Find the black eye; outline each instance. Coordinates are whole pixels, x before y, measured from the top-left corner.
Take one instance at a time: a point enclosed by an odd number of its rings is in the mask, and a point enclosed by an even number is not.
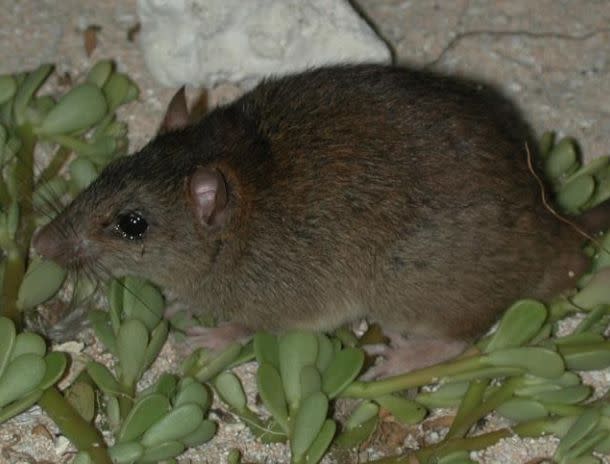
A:
[[[148,227],[147,221],[137,212],[127,212],[129,213],[120,214],[117,218],[115,229],[123,238],[131,240],[138,240],[142,239]]]

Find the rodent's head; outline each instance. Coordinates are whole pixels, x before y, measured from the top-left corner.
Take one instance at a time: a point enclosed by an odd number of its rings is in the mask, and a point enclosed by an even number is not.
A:
[[[176,271],[183,275],[190,262],[197,260],[197,272],[205,271],[207,258],[213,259],[214,237],[221,231],[228,217],[227,183],[222,172],[212,166],[197,167],[191,172],[186,172],[186,166],[171,166],[167,163],[162,167],[155,164],[156,154],[149,151],[158,149],[154,143],[138,154],[115,161],[55,219],[35,234],[34,245],[38,253],[69,268],[91,270],[114,275],[138,274],[165,285],[176,279]],[[168,168],[173,171],[159,175],[159,169]]]
[[[51,222],[38,231],[34,239],[34,246],[39,254],[69,268],[113,275],[135,274],[146,277],[164,286],[175,287],[178,280],[189,273],[203,278],[214,260],[220,246],[219,237],[226,234],[231,217],[231,205],[228,178],[232,174],[214,159],[213,152],[218,150],[213,143],[206,143],[194,127],[183,131],[162,134],[137,153],[112,162],[89,187],[76,197],[72,203]]]

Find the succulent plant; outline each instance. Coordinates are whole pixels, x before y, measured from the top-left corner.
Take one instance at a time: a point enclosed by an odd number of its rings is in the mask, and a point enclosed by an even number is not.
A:
[[[29,332],[17,333],[13,322],[7,318],[0,316],[0,423],[26,410],[37,402],[44,390],[54,385],[62,376],[67,365],[67,358],[63,353],[57,352],[47,353],[46,343],[39,335]]]
[[[543,136],[541,143],[540,151],[543,158],[545,175],[552,186],[555,194],[555,201],[562,211],[569,214],[578,214],[603,202],[610,198],[610,156],[604,156],[597,158],[585,166],[582,166],[578,146],[574,139],[566,137],[555,143],[555,137],[553,133],[548,133]]]
[[[185,377],[175,384],[176,388],[170,392],[164,391],[162,379],[150,389],[140,395],[117,431],[115,444],[109,448],[109,454],[115,464],[144,463],[153,463],[174,458],[190,447],[195,447],[210,440],[216,432],[216,424],[205,417],[211,402],[207,388],[192,378]],[[86,452],[81,452],[74,462],[91,463],[91,459]]]
[[[20,324],[21,311],[30,309],[54,296],[63,284],[66,273],[55,264],[37,259],[30,260],[29,251],[31,238],[35,228],[48,220],[55,212],[46,208],[48,203],[62,195],[74,195],[87,186],[97,175],[102,167],[118,155],[123,154],[127,145],[125,124],[116,121],[115,109],[137,97],[138,90],[134,83],[123,74],[117,72],[112,61],[103,60],[94,65],[84,82],[77,84],[57,100],[51,95],[38,95],[39,90],[53,72],[53,65],[45,64],[30,72],[0,76],[0,247],[6,259],[0,261],[3,295],[1,309],[3,315]],[[59,146],[49,164],[37,175],[33,172],[36,165],[35,150],[38,142],[48,142]],[[69,162],[69,181],[59,175],[61,168]]]
[[[610,367],[610,343],[606,335],[610,320],[610,232],[596,237],[585,249],[593,265],[574,290],[545,304],[531,299],[518,301],[507,310],[494,332],[479,341],[471,355],[392,378],[371,382],[356,381],[366,362],[355,334],[344,328],[332,335],[295,331],[278,335],[259,333],[245,346],[235,343],[219,352],[196,350],[182,365],[184,377],[164,373],[152,386],[138,392],[137,383],[156,358],[168,336],[169,324],[163,317],[165,303],[160,289],[134,276],[112,281],[108,289],[109,311],[93,310],[89,316],[96,335],[117,360],[113,371],[93,361],[63,395],[53,387],[65,370],[67,359],[62,353],[47,353],[45,341],[36,334],[17,331],[21,313],[54,297],[67,279],[65,270],[50,262],[30,257],[29,248],[33,229],[50,218],[40,212],[53,196],[73,196],[91,183],[105,164],[126,151],[126,125],[115,118],[116,108],[138,97],[137,86],[108,60],[97,62],[84,79],[58,99],[37,93],[54,69],[46,64],[31,72],[0,76],[0,245],[4,258],[0,263],[0,279],[3,292],[0,322],[0,423],[38,402],[77,447],[74,464],[171,462],[186,449],[209,441],[216,432],[216,424],[206,418],[213,392],[264,442],[288,441],[294,464],[319,462],[332,444],[354,448],[369,438],[380,421],[380,410],[388,411],[399,423],[418,423],[435,407],[457,407],[455,419],[444,441],[406,455],[383,459],[384,464],[412,462],[413,454],[420,463],[465,464],[474,462],[469,453],[511,435],[534,436],[553,434],[561,439],[553,460],[561,464],[600,463],[593,453],[610,454],[610,406],[606,397],[592,401],[592,391],[575,372]],[[603,157],[583,166],[576,141],[568,137],[556,141],[553,133],[546,133],[540,143],[541,163],[560,211],[576,215],[610,198],[610,157]],[[230,369],[254,358],[258,362],[257,389],[271,418],[265,419],[249,406],[240,378]],[[493,410],[514,423],[511,428],[470,437],[472,426]],[[34,149],[39,140],[59,145],[49,165],[34,177]],[[101,403],[115,443],[108,447],[92,424],[97,405]],[[360,400],[343,425],[332,416],[334,401],[343,396]],[[558,321],[578,311],[585,317],[571,334],[558,336]],[[405,389],[432,386],[409,399],[400,394]],[[237,450],[230,450],[227,462],[238,463],[242,460]],[[171,325],[179,328],[185,321],[176,316]],[[69,178],[58,175],[65,165]]]

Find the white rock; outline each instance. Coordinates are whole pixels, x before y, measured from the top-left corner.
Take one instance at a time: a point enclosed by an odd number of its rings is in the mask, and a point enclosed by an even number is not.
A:
[[[345,62],[369,62],[388,63],[392,60],[390,50],[346,0],[138,0],[138,12],[142,28],[140,34],[141,44],[147,65],[154,77],[162,84],[175,87],[184,84],[209,86],[221,81],[239,82],[249,87],[262,77],[272,74],[285,74],[318,65]]]

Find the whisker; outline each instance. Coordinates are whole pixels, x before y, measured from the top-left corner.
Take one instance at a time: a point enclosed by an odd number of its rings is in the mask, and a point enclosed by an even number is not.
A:
[[[111,273],[106,269],[104,268],[102,264],[98,262],[97,266],[102,268],[104,272],[106,272],[109,277],[110,275],[110,282],[115,281],[124,289],[122,290],[129,292],[137,301],[141,303],[146,310],[151,311],[151,310],[146,301],[145,301],[136,293],[129,288],[123,283],[121,279],[113,277]]]
[[[38,190],[37,195],[41,202],[41,205],[33,204],[33,208],[34,212],[43,216],[50,220],[54,219],[58,215],[60,214],[63,209],[61,198],[61,196],[58,192],[54,191],[52,186],[47,186],[48,191],[43,192]]]
[[[67,305],[67,312],[69,313],[76,309],[78,305],[77,296],[77,291],[80,279],[80,272],[77,270],[71,274],[73,282],[73,288],[70,297],[70,299]]]

